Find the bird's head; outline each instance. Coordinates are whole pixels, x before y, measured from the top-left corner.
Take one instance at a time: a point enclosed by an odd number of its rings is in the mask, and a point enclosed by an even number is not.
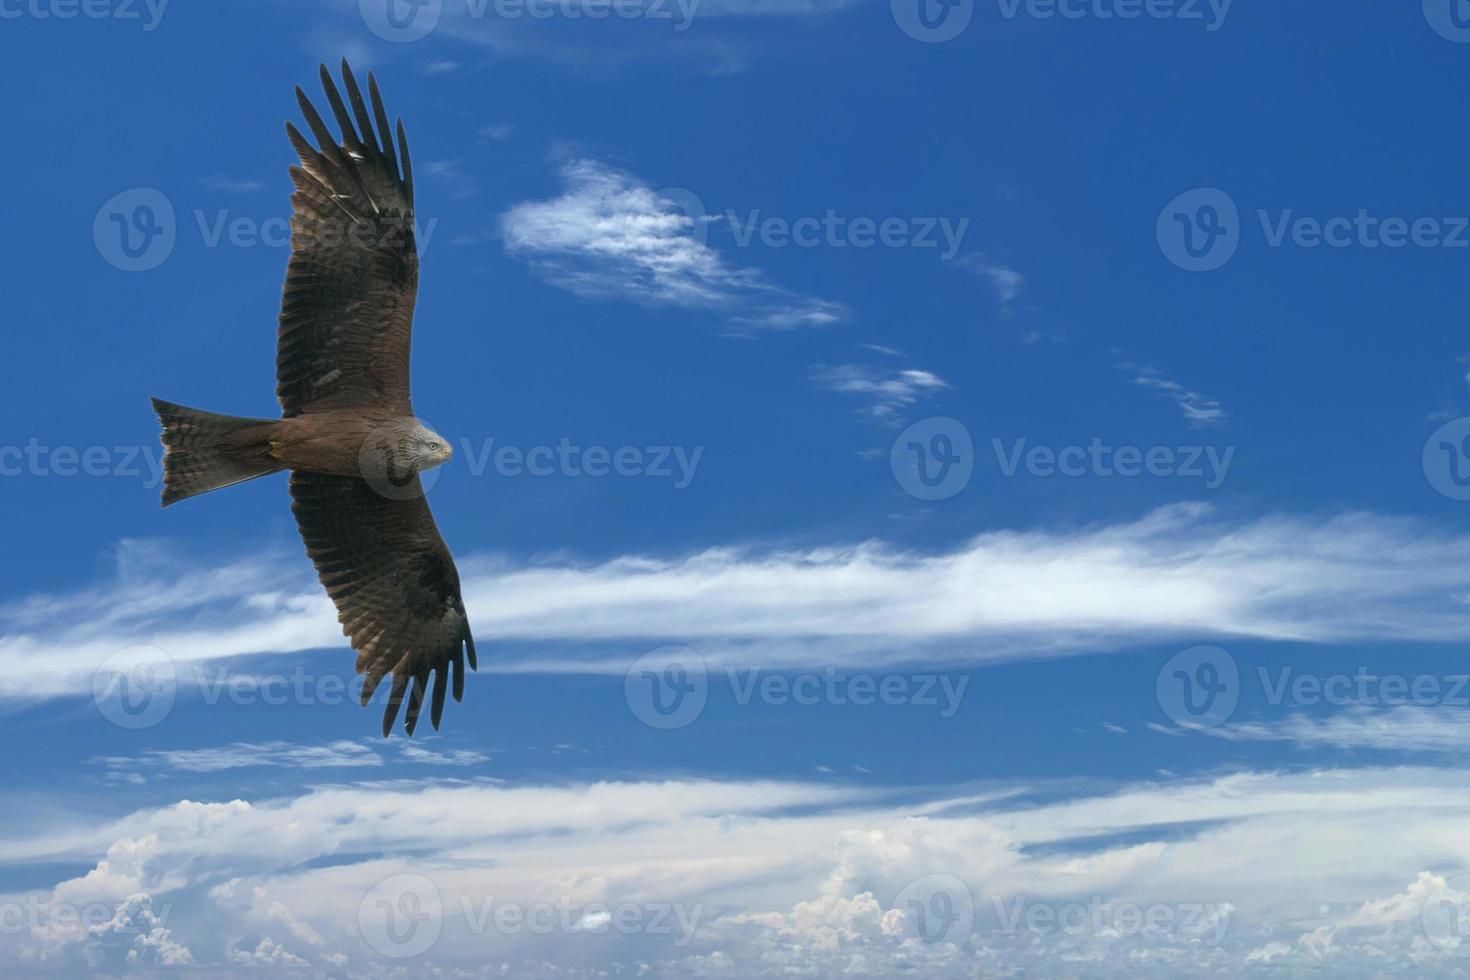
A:
[[[415,469],[421,471],[431,469],[447,462],[452,456],[452,448],[448,440],[422,425],[418,425],[410,439],[409,450],[415,463]]]

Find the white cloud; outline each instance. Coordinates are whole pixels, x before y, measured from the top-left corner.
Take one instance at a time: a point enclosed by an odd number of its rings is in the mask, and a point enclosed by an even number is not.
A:
[[[235,949],[231,953],[231,961],[239,965],[249,967],[304,967],[309,965],[307,960],[291,953],[283,946],[268,937],[262,937],[256,947],[250,950]]]
[[[105,756],[95,760],[107,767],[107,778],[132,782],[145,782],[144,772],[214,773],[233,769],[266,767],[308,770],[380,767],[393,758],[418,765],[473,766],[489,761],[489,754],[471,749],[434,750],[423,744],[404,740],[360,742],[337,740],[326,744],[300,744],[277,741],[255,743],[237,742],[226,745],[189,749],[151,749],[138,756]],[[433,738],[424,741],[433,745]]]
[[[396,742],[402,760],[422,765],[465,766],[474,766],[489,761],[490,756],[480,751],[469,749],[455,749],[442,752],[434,751],[416,742]]]
[[[546,279],[579,295],[598,298],[619,297],[646,304],[708,310],[723,314],[736,326],[777,329],[827,325],[844,319],[847,311],[837,303],[793,294],[770,284],[757,270],[735,267],[705,242],[705,216],[684,214],[675,198],[653,189],[631,175],[592,160],[580,159],[567,162],[560,171],[565,190],[554,199],[516,204],[500,218],[507,253],[526,259]]]
[[[1003,312],[1009,312],[1011,305],[1019,296],[1025,283],[1025,277],[1011,267],[991,260],[984,253],[974,253],[961,257],[958,261],[960,266],[969,270],[987,281],[1000,304]]]
[[[1453,880],[1422,870],[1403,891],[1381,899],[1364,901],[1358,909],[1299,935],[1293,943],[1274,941],[1249,952],[1245,963],[1273,966],[1273,972],[1287,975],[1318,974],[1325,968],[1345,975],[1384,975],[1373,968],[1385,968],[1395,960],[1412,975],[1465,977],[1464,957],[1470,938],[1463,925],[1470,910],[1470,883],[1462,875]]]
[[[1178,382],[1161,377],[1158,371],[1150,367],[1141,366],[1127,362],[1118,363],[1118,369],[1134,374],[1133,383],[1150,390],[1156,391],[1175,402],[1186,420],[1193,427],[1206,427],[1224,424],[1228,415],[1217,400],[1186,388]]]
[[[239,768],[262,767],[301,768],[305,769],[380,766],[384,760],[374,751],[361,743],[340,740],[324,745],[298,745],[281,742],[249,743],[239,742],[224,746],[194,749],[149,750],[140,758],[111,756],[100,759],[113,771],[122,771],[134,767],[157,768],[190,773],[210,773]]]
[[[924,370],[910,369],[896,371],[876,369],[852,364],[833,366],[819,366],[813,369],[812,377],[819,386],[833,391],[860,396],[867,402],[864,413],[879,419],[889,420],[921,399],[950,386],[935,374]]]
[[[45,911],[92,902],[119,903],[157,962],[309,964],[364,976],[380,961],[359,927],[374,890],[408,875],[427,884],[440,934],[427,952],[402,964],[415,976],[461,965],[472,975],[568,976],[591,970],[678,977],[731,976],[1119,976],[1242,975],[1257,967],[1330,970],[1332,976],[1449,975],[1456,965],[1453,908],[1470,904],[1460,872],[1470,865],[1470,786],[1459,769],[1360,769],[1233,775],[1142,784],[1067,799],[1045,783],[978,795],[960,789],[906,803],[888,792],[816,783],[681,781],[505,787],[482,784],[341,786],[276,800],[206,804],[187,801],[113,821],[32,829],[0,843],[0,858],[95,863],[92,870],[30,898]],[[934,885],[936,875],[950,898],[974,910],[974,929],[954,935],[950,955],[925,941],[926,927],[906,899]],[[43,930],[0,936],[0,961],[76,946],[75,934]],[[619,909],[665,909],[667,929],[601,930]],[[497,928],[494,910],[546,908],[551,932]],[[145,901],[170,913],[149,918],[136,911]],[[1164,923],[1145,929],[1129,908]]]
[[[1272,741],[1289,742],[1305,749],[1323,748],[1456,753],[1470,753],[1470,716],[1463,708],[1403,705],[1386,709],[1357,705],[1321,718],[1299,713],[1277,722],[1243,721],[1203,730],[1211,736],[1236,741]]]
[[[621,673],[633,657],[663,642],[692,644],[715,666],[764,667],[881,664],[896,656],[949,664],[1103,650],[1140,642],[1189,642],[1234,636],[1317,642],[1377,639],[1455,641],[1470,628],[1470,570],[1462,560],[1470,541],[1439,526],[1363,513],[1322,520],[1278,515],[1245,522],[1214,519],[1207,507],[1168,507],[1137,521],[1086,527],[987,532],[940,552],[909,551],[876,541],[794,550],[718,548],[680,557],[625,556],[597,562],[512,560],[469,556],[461,562],[466,600],[477,631],[505,642],[503,655],[482,659],[481,670],[559,670]],[[200,569],[198,561],[170,561],[145,545],[127,549],[117,581],[70,596],[38,596],[0,610],[0,697],[13,701],[90,692],[94,671],[118,649],[147,643],[173,656],[187,682],[197,662],[253,654],[320,649],[341,650],[333,664],[350,666],[333,610],[299,557],[274,557]]]
[[[117,902],[95,902],[81,907],[67,902],[28,903],[35,916],[30,931],[38,947],[21,947],[23,956],[49,968],[44,972],[73,974],[80,976],[110,974],[121,971],[134,976],[160,968],[194,966],[193,951],[176,940],[166,924],[169,908],[156,912],[153,896],[136,892]],[[5,931],[15,936],[15,904],[5,904],[11,920]]]
[[[809,299],[797,299],[793,297],[790,305],[763,308],[755,313],[732,315],[729,322],[738,327],[783,330],[834,325],[848,318],[848,310],[843,305],[832,301]]]

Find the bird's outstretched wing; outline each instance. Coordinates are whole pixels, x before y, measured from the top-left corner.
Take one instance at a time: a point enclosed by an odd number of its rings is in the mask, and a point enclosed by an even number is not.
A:
[[[457,702],[462,698],[466,653],[471,670],[477,668],[474,643],[462,601],[459,577],[453,559],[437,528],[416,477],[404,491],[404,499],[389,498],[362,479],[297,472],[291,478],[294,514],[322,583],[338,609],[339,618],[357,653],[356,671],[366,675],[361,701],[365,706],[386,675],[393,679],[384,717],[383,735],[388,736],[407,691],[406,732],[412,736],[433,674],[430,719],[438,729],[448,688]]]
[[[300,88],[295,89],[299,104],[318,145],[314,146],[289,122],[287,133],[302,163],[290,169],[293,182],[292,252],[283,293],[277,360],[278,397],[287,418],[316,410],[368,405],[389,408],[399,415],[412,415],[409,374],[412,322],[418,279],[418,254],[414,235],[412,170],[402,120],[396,124],[397,150],[375,79],[368,74],[371,114],[345,58],[341,70],[351,112],[323,64],[321,81],[342,135],[339,143]]]

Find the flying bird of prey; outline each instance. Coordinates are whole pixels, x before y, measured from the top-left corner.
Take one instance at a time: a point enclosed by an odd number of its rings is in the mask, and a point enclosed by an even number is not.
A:
[[[410,347],[419,265],[414,233],[412,170],[403,123],[397,121],[396,146],[375,78],[367,75],[371,111],[345,58],[341,67],[346,103],[325,65],[321,82],[342,136],[338,141],[299,86],[296,99],[318,145],[314,146],[289,122],[285,129],[301,163],[289,169],[294,184],[291,253],[283,293],[278,335],[277,390],[282,419],[237,419],[153,399],[166,449],[163,505],[287,469],[294,512],[308,552],[357,655],[356,671],[366,676],[360,699],[365,706],[385,676],[393,678],[382,726],[386,738],[407,695],[404,729],[412,736],[427,696],[433,726],[438,729],[447,691],[462,700],[466,654],[472,670],[477,660],[454,561],[431,515],[419,474],[450,459],[449,443],[416,420],[410,397]]]

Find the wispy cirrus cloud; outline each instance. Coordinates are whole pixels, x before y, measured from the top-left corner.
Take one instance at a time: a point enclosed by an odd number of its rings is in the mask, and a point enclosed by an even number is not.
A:
[[[1132,382],[1141,387],[1154,391],[1175,402],[1184,418],[1191,427],[1201,428],[1222,425],[1229,416],[1217,400],[1187,388],[1179,382],[1163,377],[1157,369],[1125,361],[1116,365],[1119,370],[1133,375]]]
[[[1023,275],[1009,266],[991,259],[983,253],[973,253],[960,257],[957,261],[957,265],[979,276],[986,281],[1000,304],[1003,313],[1009,314],[1012,305],[1019,297],[1026,281]]]
[[[95,760],[106,768],[109,778],[118,779],[130,774],[142,775],[155,772],[212,773],[238,769],[269,768],[312,770],[374,768],[395,760],[423,765],[470,766],[488,761],[488,754],[470,749],[434,750],[431,740],[427,745],[402,741],[389,743],[337,740],[322,744],[304,744],[276,740],[263,742],[238,742],[205,748],[148,750],[137,756],[103,756]]]
[[[551,199],[518,203],[501,216],[501,227],[507,253],[526,260],[545,279],[578,295],[597,298],[622,298],[645,304],[707,310],[722,315],[732,325],[757,329],[787,329],[834,324],[847,317],[847,309],[835,302],[796,294],[771,284],[759,270],[735,266],[707,243],[703,223],[681,210],[678,201],[624,172],[591,159],[569,160],[561,169],[563,192]]]
[[[1200,731],[1213,737],[1242,742],[1262,741],[1291,743],[1302,749],[1360,749],[1407,752],[1470,753],[1470,715],[1462,707],[1448,706],[1402,705],[1390,707],[1355,705],[1326,716],[1316,716],[1298,713],[1276,721],[1239,721]]]
[[[944,380],[931,372],[918,369],[907,369],[895,371],[850,364],[832,366],[820,365],[811,371],[814,382],[825,389],[856,396],[865,400],[864,414],[882,420],[892,420],[903,410],[941,390],[950,387]]]
[[[1430,524],[1368,514],[1323,519],[1278,515],[1247,521],[1217,519],[1202,505],[1168,507],[1136,521],[1083,527],[990,531],[943,551],[913,551],[874,541],[791,550],[731,546],[675,557],[632,555],[592,562],[525,562],[469,555],[462,563],[465,597],[476,629],[508,643],[505,654],[481,663],[481,670],[621,673],[638,653],[662,642],[692,643],[713,665],[768,668],[920,662],[967,663],[1113,649],[1125,644],[1233,636],[1316,642],[1393,638],[1411,641],[1461,640],[1470,630],[1470,571],[1462,560],[1470,539]],[[246,574],[200,571],[197,562],[154,558],[79,597],[40,597],[0,610],[0,697],[13,702],[90,692],[93,674],[110,655],[135,644],[155,645],[186,665],[249,655],[342,647],[335,614],[298,558],[236,563]]]
[[[301,768],[305,769],[380,766],[383,758],[363,743],[341,740],[322,745],[295,745],[279,741],[259,743],[236,742],[230,745],[196,749],[151,750],[137,758],[110,756],[99,760],[113,771],[137,768],[157,768],[190,773],[209,773],[241,768],[264,767]]]

